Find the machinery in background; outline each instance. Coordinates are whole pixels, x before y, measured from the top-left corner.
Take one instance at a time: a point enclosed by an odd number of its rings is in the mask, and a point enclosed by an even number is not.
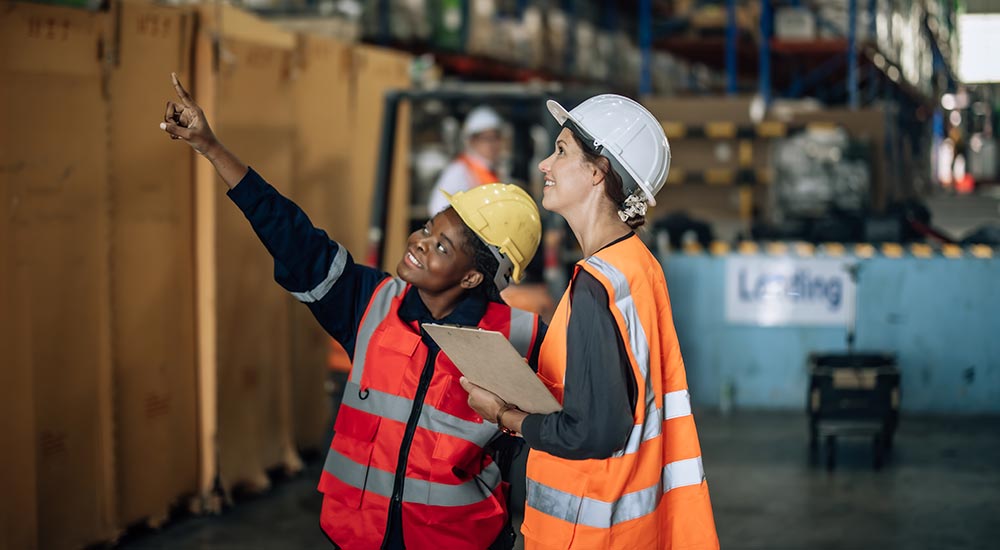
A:
[[[775,142],[772,153],[774,180],[771,192],[768,220],[756,222],[752,230],[754,238],[769,240],[803,240],[813,242],[864,242],[864,223],[871,204],[872,177],[867,143],[853,139],[842,128],[823,128],[807,130]]]

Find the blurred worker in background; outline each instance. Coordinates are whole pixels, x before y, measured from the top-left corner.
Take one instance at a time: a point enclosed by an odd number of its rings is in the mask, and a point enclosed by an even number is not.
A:
[[[431,193],[428,204],[428,215],[433,216],[448,207],[449,203],[444,193],[452,194],[469,190],[477,186],[500,181],[495,172],[496,164],[502,152],[502,138],[501,129],[504,121],[492,108],[480,106],[472,110],[466,118],[461,130],[461,135],[465,150],[442,171]]]
[[[304,212],[222,145],[213,133],[201,109],[172,74],[181,105],[169,101],[161,128],[173,139],[183,140],[210,162],[229,188],[228,197],[239,207],[275,261],[275,280],[307,306],[327,332],[341,344],[353,363],[318,489],[324,494],[319,524],[336,547],[347,550],[400,549],[459,550],[510,549],[515,541],[508,512],[508,467],[521,442],[502,434],[470,408],[459,381],[459,371],[420,326],[427,322],[471,326],[501,332],[531,365],[536,365],[545,328],[536,315],[506,306],[498,294],[510,282],[520,280],[542,237],[539,213],[533,200],[516,185],[492,184],[447,196],[449,206],[408,237],[406,253],[397,266],[398,277],[355,263],[349,252],[312,224]]]
[[[563,128],[556,138],[555,152],[538,165],[545,177],[543,207],[564,217],[580,244],[585,258],[577,263],[567,290],[559,302],[542,346],[538,376],[564,408],[552,414],[528,414],[490,392],[462,379],[473,408],[504,431],[520,433],[531,449],[527,463],[527,498],[522,528],[526,550],[581,548],[633,550],[716,550],[719,546],[678,340],[674,328],[666,282],[660,264],[633,231],[644,224],[647,209],[667,179],[671,153],[661,123],[641,105],[623,96],[604,94],[589,99],[570,111],[550,100],[548,110]]]

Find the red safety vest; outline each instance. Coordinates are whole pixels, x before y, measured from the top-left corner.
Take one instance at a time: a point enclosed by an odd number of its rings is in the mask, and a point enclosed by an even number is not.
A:
[[[527,501],[522,529],[526,550],[607,549],[650,550],[714,550],[719,547],[681,355],[673,324],[667,287],[659,264],[638,237],[634,235],[578,263],[573,277],[584,269],[606,287],[610,310],[624,339],[638,391],[633,428],[624,448],[605,460],[566,460],[535,449],[529,455],[527,467]],[[566,372],[566,328],[571,310],[568,290],[557,307],[541,349],[538,375],[558,400],[562,403]]]
[[[483,449],[499,432],[494,424],[484,421],[467,404],[468,395],[459,385],[460,372],[442,352],[437,354],[425,396],[416,395],[429,357],[417,323],[406,323],[397,313],[409,285],[399,279],[389,278],[377,287],[359,327],[353,365],[335,427],[335,432],[318,488],[325,494],[320,524],[331,540],[345,550],[380,548],[385,536],[400,452],[416,401],[419,412],[403,471],[405,477],[401,494],[403,538],[409,550],[483,550],[495,541],[506,521],[505,489],[499,469]],[[500,332],[526,357],[534,344],[537,324],[535,315],[490,302],[478,327]]]

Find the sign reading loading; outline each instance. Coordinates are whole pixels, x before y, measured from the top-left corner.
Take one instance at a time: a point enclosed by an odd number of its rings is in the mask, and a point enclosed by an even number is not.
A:
[[[854,303],[855,285],[848,272],[844,261],[831,259],[791,258],[728,258],[726,268],[726,321],[730,323],[766,326],[846,326]]]

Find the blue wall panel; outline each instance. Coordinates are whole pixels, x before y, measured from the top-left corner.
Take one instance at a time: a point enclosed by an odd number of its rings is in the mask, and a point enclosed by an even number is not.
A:
[[[1000,413],[1000,259],[960,258],[848,258],[861,263],[858,285],[857,350],[883,350],[897,353],[903,381],[902,407],[905,412]],[[805,359],[811,351],[846,351],[846,329],[838,327],[763,327],[728,324],[725,319],[725,280],[726,256],[671,255],[664,262],[676,326],[686,364],[692,397],[700,405],[719,407],[725,382],[732,384],[735,407],[786,409],[805,408],[807,381]]]

